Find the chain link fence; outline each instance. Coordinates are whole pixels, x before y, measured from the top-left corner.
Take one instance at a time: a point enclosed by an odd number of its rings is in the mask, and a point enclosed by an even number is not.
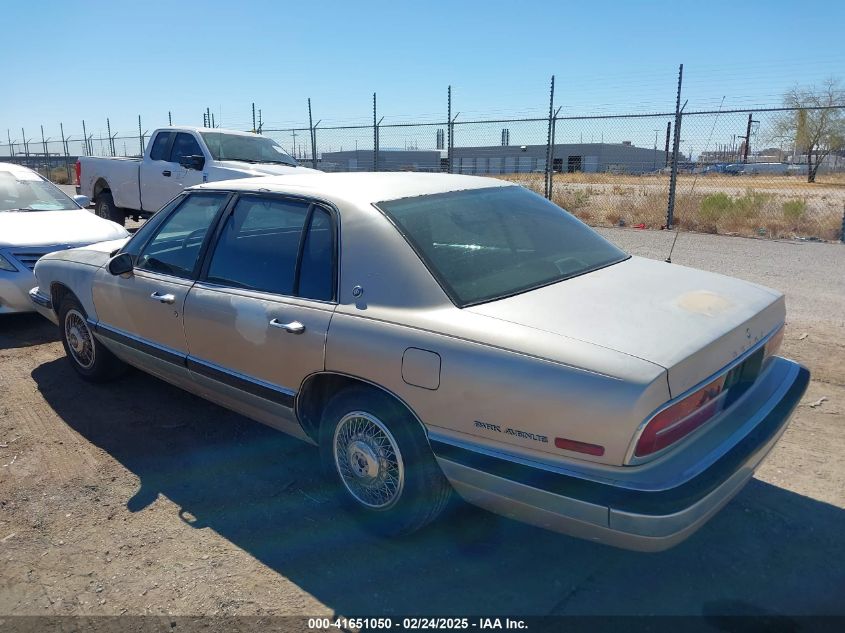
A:
[[[274,128],[262,126],[261,133],[271,137],[304,165],[327,171],[416,171],[479,175],[510,180],[544,195],[591,225],[657,229],[670,227],[703,232],[772,238],[841,239],[845,204],[845,107],[788,109],[784,108],[570,117],[552,113],[546,118],[463,120],[451,114],[441,122],[385,124],[374,116],[372,124],[339,126],[316,124],[309,127]],[[140,157],[149,135],[139,120],[138,131],[130,134],[107,131],[66,135],[63,125],[58,134],[12,137],[0,144],[0,161],[12,161],[32,167],[59,183],[72,183],[74,162],[79,155]]]

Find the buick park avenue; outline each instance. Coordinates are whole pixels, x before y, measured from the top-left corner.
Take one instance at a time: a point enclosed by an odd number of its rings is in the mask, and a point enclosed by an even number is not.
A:
[[[690,536],[737,493],[779,439],[809,380],[808,370],[778,355],[785,319],[784,297],[776,291],[728,277],[627,255],[564,210],[524,188],[494,179],[444,174],[315,174],[213,182],[185,190],[154,215],[132,238],[49,254],[38,261],[32,300],[42,314],[57,324],[70,362],[84,380],[115,379],[128,364],[319,447],[326,474],[336,480],[338,495],[367,525],[389,536],[413,531],[435,519],[453,492],[471,503],[515,519],[590,540],[638,550],[663,550]]]

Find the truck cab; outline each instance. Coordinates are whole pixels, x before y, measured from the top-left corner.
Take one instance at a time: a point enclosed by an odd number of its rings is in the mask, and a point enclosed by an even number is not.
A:
[[[93,199],[97,215],[122,224],[128,216],[137,219],[150,216],[186,188],[197,184],[255,176],[296,174],[315,171],[301,166],[272,138],[252,133],[217,128],[165,127],[154,131],[142,158],[118,158],[80,157],[77,163],[78,193]]]

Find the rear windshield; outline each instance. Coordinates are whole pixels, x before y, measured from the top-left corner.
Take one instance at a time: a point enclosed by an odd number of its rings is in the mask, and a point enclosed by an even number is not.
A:
[[[561,208],[536,194],[519,186],[506,186],[429,195],[382,202],[377,205],[394,223],[457,306],[464,307],[501,298],[553,283],[622,261],[627,255]]]

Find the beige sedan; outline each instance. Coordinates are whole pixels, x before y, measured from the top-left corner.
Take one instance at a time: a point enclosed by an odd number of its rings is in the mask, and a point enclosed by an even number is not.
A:
[[[402,174],[314,174],[219,182],[188,189],[163,208],[130,239],[47,255],[35,267],[39,286],[29,293],[40,312],[58,324],[68,357],[81,377],[91,380],[112,380],[129,364],[319,447],[326,472],[337,481],[338,496],[367,524],[386,535],[411,532],[437,517],[453,490],[469,502],[533,524],[596,541],[643,550],[665,549],[689,536],[740,490],[783,432],[807,384],[808,370],[777,355],[785,319],[784,296],[766,288],[723,276],[628,256],[568,213],[526,189],[498,180],[456,175]]]

